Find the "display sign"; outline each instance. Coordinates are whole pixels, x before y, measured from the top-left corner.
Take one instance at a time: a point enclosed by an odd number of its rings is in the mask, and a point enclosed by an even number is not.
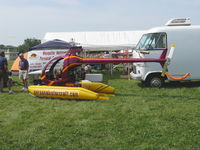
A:
[[[42,70],[46,64],[47,63],[52,59],[55,57],[60,56],[65,56],[65,55],[68,50],[69,49],[66,49],[62,50],[35,50],[28,52],[28,56],[29,66],[30,70]],[[57,64],[57,67],[62,67],[59,65],[63,64],[61,62]]]

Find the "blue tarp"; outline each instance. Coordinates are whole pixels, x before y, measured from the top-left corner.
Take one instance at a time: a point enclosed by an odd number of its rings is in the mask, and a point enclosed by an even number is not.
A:
[[[30,48],[30,50],[37,50],[52,49],[68,49],[73,47],[77,47],[75,46],[74,46],[70,43],[68,43],[64,41],[56,39],[54,40],[48,41],[44,43],[34,46],[35,47]]]

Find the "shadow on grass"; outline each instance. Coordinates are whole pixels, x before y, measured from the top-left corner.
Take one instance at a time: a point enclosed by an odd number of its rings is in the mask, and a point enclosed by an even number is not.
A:
[[[118,97],[136,97],[141,96],[139,97],[143,96],[147,98],[147,100],[150,98],[150,99],[154,99],[157,100],[159,98],[175,99],[192,100],[199,100],[200,102],[200,97],[192,97],[192,95],[190,96],[185,96],[185,95],[183,96],[163,94],[160,95],[158,94],[155,95],[149,94],[148,97],[145,96],[147,95],[134,94],[130,93],[132,94],[115,93],[114,95]],[[55,100],[60,101],[77,102],[95,102],[93,101],[97,102],[101,102],[100,103],[109,101],[109,99],[107,100],[95,99],[91,100],[83,99],[71,99],[57,98],[53,98],[41,97],[33,96],[33,95],[29,93],[30,95],[30,96],[34,97],[35,100],[40,100],[44,101],[48,100],[53,101]],[[110,100],[111,98],[113,96],[110,96]]]
[[[91,100],[87,99],[72,99],[58,98],[54,98],[40,97],[35,96],[29,93],[29,95],[33,97],[37,100],[49,100],[51,101],[56,100],[61,101],[76,102],[85,102],[92,101],[90,102],[94,101],[103,102],[108,100],[95,99]]]
[[[200,87],[200,81],[182,81],[184,82],[171,81],[173,82],[169,82],[165,83],[164,88],[183,88],[188,87],[186,88]]]
[[[169,95],[163,94],[165,95],[161,94],[163,95],[151,95],[149,94],[147,98],[148,100],[148,98],[152,99],[152,98],[156,100],[159,98],[162,99],[162,98],[173,99],[177,99],[192,100],[196,100],[200,101],[200,97],[196,97],[184,96],[173,95]],[[142,95],[137,94],[139,95],[135,94],[120,94],[116,93],[115,95],[121,97],[127,97],[134,96],[132,97],[137,96],[137,97]],[[145,94],[144,97],[146,97]]]
[[[184,82],[176,81],[172,81],[170,82],[166,82],[163,86],[162,88],[187,88],[200,87],[200,81],[182,81]],[[149,87],[140,82],[139,84],[138,82],[138,86],[142,88],[152,88],[150,87]]]
[[[140,95],[134,94],[125,94],[119,93],[115,93],[115,96],[127,97],[132,96],[138,96]]]

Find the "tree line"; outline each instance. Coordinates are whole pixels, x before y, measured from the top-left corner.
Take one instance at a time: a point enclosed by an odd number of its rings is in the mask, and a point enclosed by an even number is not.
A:
[[[1,49],[7,50],[8,49],[12,51],[18,51],[20,53],[24,53],[28,51],[29,51],[30,48],[39,44],[41,44],[41,40],[34,38],[29,38],[25,39],[22,45],[17,46],[5,45],[1,44],[0,46],[0,50]]]

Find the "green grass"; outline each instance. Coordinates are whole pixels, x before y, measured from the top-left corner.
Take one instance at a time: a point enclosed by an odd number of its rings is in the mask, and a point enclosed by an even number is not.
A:
[[[116,96],[112,97],[107,101],[81,101],[50,99],[42,99],[31,96],[27,93],[20,92],[21,85],[12,87],[16,93],[12,95],[5,93],[0,94],[0,149],[4,150],[33,149],[43,150],[48,149],[56,150],[65,149],[70,150],[75,149],[93,150],[97,149],[108,150],[114,149],[131,150],[196,150],[200,149],[200,86],[196,86],[198,82],[192,85],[182,84],[175,88],[173,84],[169,84],[164,88],[158,89],[142,88],[139,82],[134,80],[129,80],[119,79],[119,74],[111,76],[105,75],[107,84],[116,88]],[[17,77],[13,78],[19,83]]]

